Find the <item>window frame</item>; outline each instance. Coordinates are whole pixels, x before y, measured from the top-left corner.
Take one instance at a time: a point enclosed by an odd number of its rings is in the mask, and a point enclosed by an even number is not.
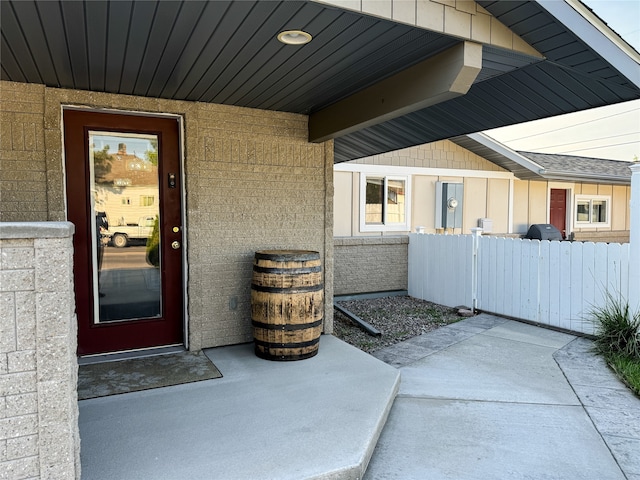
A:
[[[611,223],[611,196],[607,195],[593,195],[577,194],[574,198],[574,207],[573,211],[574,219],[574,228],[593,228],[610,227]],[[597,201],[604,201],[606,206],[606,222],[593,222],[593,203]],[[578,219],[578,204],[588,202],[588,211],[589,219],[586,221],[582,221]]]
[[[388,174],[377,172],[360,172],[359,220],[360,232],[403,232],[411,230],[411,175],[404,175]],[[378,224],[366,224],[366,194],[367,178],[383,179],[383,204],[388,203],[388,183],[390,180],[403,181],[405,186],[404,223],[388,223],[386,218],[382,218],[382,223]]]

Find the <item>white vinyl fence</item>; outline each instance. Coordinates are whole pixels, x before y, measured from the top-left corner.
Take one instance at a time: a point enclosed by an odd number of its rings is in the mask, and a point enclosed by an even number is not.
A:
[[[488,312],[531,321],[583,333],[593,333],[593,327],[588,314],[595,308],[604,306],[607,295],[627,300],[629,292],[629,244],[617,244],[546,241],[466,235],[436,235],[410,234],[409,253],[409,295],[451,307],[462,305]]]

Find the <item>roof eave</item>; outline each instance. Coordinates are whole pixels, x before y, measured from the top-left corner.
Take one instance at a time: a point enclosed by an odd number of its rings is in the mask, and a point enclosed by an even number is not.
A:
[[[627,43],[620,38],[613,30],[588,8],[578,0],[537,0],[537,3],[571,31],[583,39],[588,39],[588,44],[592,49],[638,88],[640,88],[640,70],[637,66],[640,62],[640,54]]]
[[[486,147],[491,149],[515,163],[537,175],[543,167],[537,163],[523,156],[501,143],[493,139],[489,136],[483,133],[473,133],[465,136]]]
[[[551,180],[575,182],[582,182],[618,185],[630,185],[631,180],[630,176],[628,177],[613,175],[592,174],[584,173],[577,174],[568,172],[563,172],[544,170],[539,173],[541,177],[546,180]]]

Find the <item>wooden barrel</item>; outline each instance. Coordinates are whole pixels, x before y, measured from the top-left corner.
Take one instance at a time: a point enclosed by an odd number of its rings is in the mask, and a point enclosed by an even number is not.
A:
[[[323,289],[321,260],[318,252],[298,250],[267,250],[255,252],[251,289],[251,301],[252,321],[256,356],[270,360],[289,361],[310,358],[317,354],[323,319]]]

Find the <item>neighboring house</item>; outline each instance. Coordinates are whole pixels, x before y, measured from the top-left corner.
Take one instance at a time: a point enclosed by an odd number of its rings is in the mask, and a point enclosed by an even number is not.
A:
[[[391,235],[419,230],[425,233],[471,233],[472,228],[483,227],[486,234],[525,234],[532,223],[552,224],[565,233],[566,238],[586,238],[593,232],[593,238],[629,237],[630,162],[564,155],[516,152],[483,134],[473,134],[338,164],[334,167],[335,203],[341,205],[334,218],[334,233],[335,237]],[[455,209],[445,203],[452,196],[458,196]],[[461,186],[454,193],[451,186]]]
[[[12,386],[2,391],[1,405],[11,405],[3,424],[10,425],[1,466],[10,478],[18,467],[25,477],[71,478],[79,475],[75,395],[76,356],[179,344],[192,350],[251,341],[250,289],[254,251],[265,249],[304,249],[320,251],[324,269],[325,303],[324,331],[331,334],[334,266],[334,217],[333,164],[510,124],[640,98],[637,54],[580,2],[406,1],[364,2],[264,1],[199,2],[183,1],[1,1],[2,42],[0,94],[0,221],[5,222],[74,222],[73,245],[69,243],[70,228],[21,225],[1,226],[2,320],[0,335],[0,376]],[[119,268],[118,278],[128,280],[116,296],[104,291],[97,223],[101,198],[96,204],[96,159],[89,149],[104,137],[116,138],[129,147],[137,142],[158,146],[154,193],[139,193],[138,207],[159,206],[160,269],[152,271],[142,247],[121,250],[141,254],[130,261],[141,268]],[[409,191],[391,181],[391,199],[400,207]],[[301,29],[309,32],[311,43],[299,44],[301,35],[286,32]],[[68,423],[51,429],[48,413]],[[49,297],[64,290],[64,308]],[[127,178],[117,178],[116,184],[127,185]]]
[[[140,157],[136,154],[127,153],[127,145],[123,143],[118,145],[113,154],[103,155],[104,159],[99,162],[94,162],[95,209],[106,213],[110,229],[120,226],[138,225],[141,218],[154,218],[159,214],[158,201],[158,166],[150,161]],[[101,171],[95,167],[96,163],[102,167]]]
[[[514,175],[513,190],[508,203],[512,204],[508,230],[493,228],[492,233],[510,233],[525,234],[532,223],[554,224],[568,239],[602,241],[623,243],[629,241],[630,218],[629,204],[632,162],[565,155],[524,152],[516,152],[483,134],[471,134],[450,139],[456,144],[486,158]]]
[[[473,228],[482,227],[485,234],[515,236],[525,235],[531,223],[554,224],[568,239],[622,242],[629,242],[630,162],[616,161],[572,156],[517,152],[482,134],[473,134],[338,164],[334,168],[334,204],[339,205],[334,214],[335,255],[340,256],[340,262],[336,261],[335,288],[337,294],[406,288],[406,268],[401,259],[407,243],[400,237],[414,231],[429,233],[470,233]],[[363,262],[364,267],[356,268],[356,264],[362,257],[379,259],[375,264]],[[455,198],[455,206],[449,202]]]

